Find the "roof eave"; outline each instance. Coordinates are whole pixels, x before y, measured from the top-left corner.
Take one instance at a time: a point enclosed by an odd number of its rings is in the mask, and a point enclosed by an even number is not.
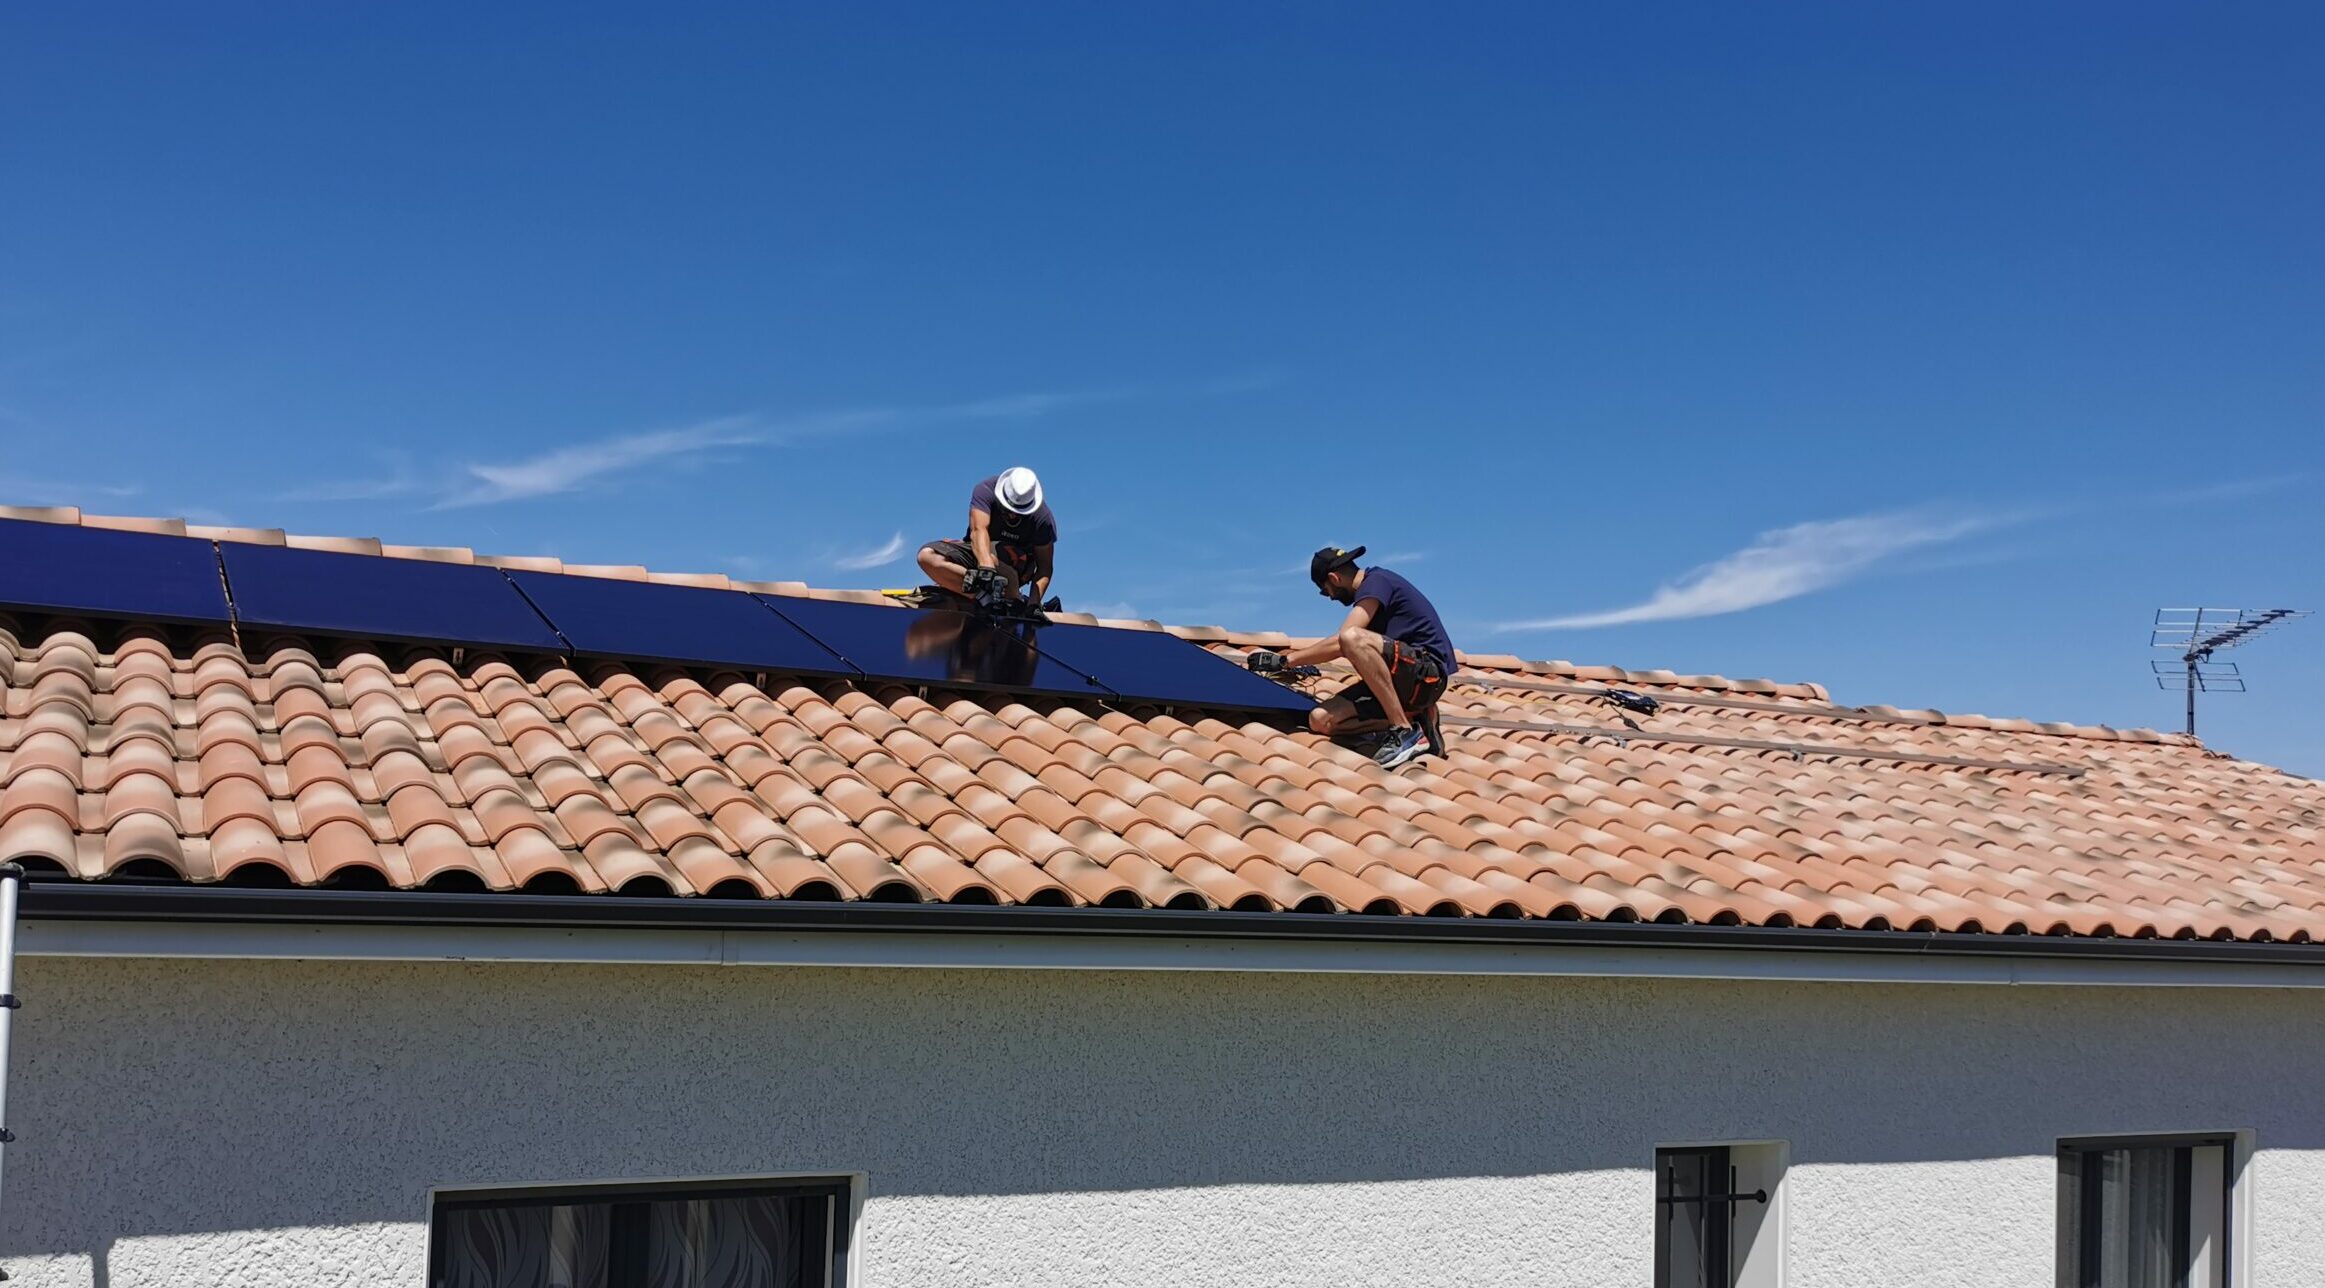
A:
[[[1187,911],[270,889],[91,883],[51,878],[26,883],[24,952],[45,955],[1124,969],[1734,978],[1885,982],[2148,984],[2325,987],[2325,945],[1635,923]]]

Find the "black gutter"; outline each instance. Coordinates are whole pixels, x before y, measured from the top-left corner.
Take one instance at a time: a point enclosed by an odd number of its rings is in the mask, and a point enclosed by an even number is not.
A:
[[[25,882],[20,915],[34,920],[246,924],[449,926],[530,929],[1007,935],[1050,938],[1121,938],[1669,950],[1745,950],[1922,956],[2325,966],[2325,944],[1765,927],[1661,923],[1368,916],[1364,915],[978,906],[619,896],[266,889],[91,882],[51,877]]]

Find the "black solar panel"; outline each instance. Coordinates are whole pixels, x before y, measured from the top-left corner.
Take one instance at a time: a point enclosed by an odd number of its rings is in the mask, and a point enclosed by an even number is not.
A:
[[[230,619],[212,542],[200,539],[19,520],[0,520],[0,605],[46,613],[122,617],[164,622],[224,624]]]
[[[578,653],[608,657],[822,675],[856,676],[856,669],[751,595],[736,591],[673,586],[576,575],[513,571],[507,575]]]
[[[1316,705],[1311,698],[1167,633],[1058,623],[1041,629],[1037,646],[1051,658],[1088,675],[1126,699],[1177,705],[1260,711],[1306,713]]]
[[[388,640],[416,640],[538,652],[563,652],[563,642],[498,568],[226,542],[220,544],[237,619],[243,626]]]
[[[1035,647],[1047,627],[999,622],[965,610],[911,609],[780,596],[758,596],[762,601],[872,678],[941,686],[1102,698],[1114,696],[1087,675],[1046,656]]]

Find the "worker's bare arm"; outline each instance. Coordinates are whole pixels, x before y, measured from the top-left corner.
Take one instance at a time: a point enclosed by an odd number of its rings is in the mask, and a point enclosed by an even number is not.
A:
[[[1286,666],[1311,665],[1344,657],[1343,641],[1353,631],[1367,631],[1380,606],[1379,600],[1359,600],[1352,608],[1338,631],[1311,643],[1283,652]]]
[[[1048,598],[1051,583],[1054,577],[1054,544],[1037,548],[1033,553],[1032,583],[1025,597],[1038,603]]]
[[[997,567],[999,562],[996,554],[991,532],[991,516],[988,511],[972,508],[969,513],[969,544],[978,561],[978,567],[989,568]]]

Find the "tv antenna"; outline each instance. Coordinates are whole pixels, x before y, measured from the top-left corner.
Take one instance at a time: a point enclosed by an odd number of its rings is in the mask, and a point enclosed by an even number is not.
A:
[[[2179,651],[2178,661],[2151,660],[2151,668],[2161,690],[2183,689],[2186,694],[2185,733],[2195,735],[2196,701],[2198,692],[2246,692],[2248,687],[2236,663],[2213,661],[2214,654],[2238,646],[2282,624],[2312,615],[2310,611],[2280,608],[2260,610],[2226,608],[2158,609],[2151,634],[2151,647]]]

